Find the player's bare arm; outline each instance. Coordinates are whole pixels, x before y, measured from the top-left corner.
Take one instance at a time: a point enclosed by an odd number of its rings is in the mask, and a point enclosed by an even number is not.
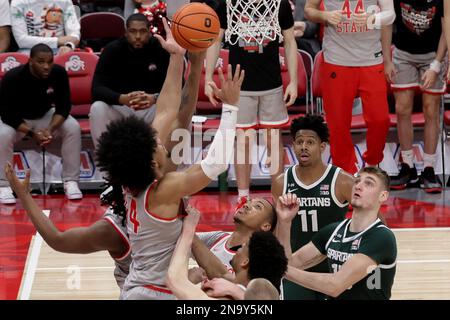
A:
[[[313,22],[320,23],[331,26],[336,27],[338,23],[342,21],[342,15],[341,11],[337,10],[333,11],[324,11],[320,10],[320,4],[321,0],[307,0],[305,6],[305,18]]]
[[[292,259],[289,261],[289,265],[301,270],[309,269],[322,262],[327,257],[321,253],[315,246],[312,242],[310,242],[299,249],[292,255]]]
[[[275,203],[282,194],[283,192],[284,183],[285,173],[282,173],[275,179],[271,186],[271,190],[273,202]]]
[[[166,33],[166,37],[165,41],[160,35],[155,35],[164,49],[170,54],[170,61],[165,80],[158,100],[156,104],[156,114],[153,122],[153,126],[162,142],[165,143],[168,139],[171,132],[171,127],[173,122],[176,118],[180,107],[181,99],[182,76],[184,64],[183,58],[186,50],[177,44],[172,35],[166,20],[163,19],[164,26]]]
[[[291,242],[291,225],[292,221],[297,214],[299,209],[299,205],[296,194],[288,193],[278,197],[276,204],[277,221],[277,225],[276,236],[280,242],[283,246],[285,250],[286,257],[290,260],[292,255]]]
[[[354,184],[354,177],[345,171],[341,169],[337,178],[335,191],[337,199],[339,202],[343,203],[348,202],[349,204],[351,200],[352,188]]]
[[[293,27],[286,30],[282,30],[282,34],[284,38],[284,44],[285,52],[287,63],[288,70],[290,78],[290,81],[284,93],[284,100],[287,106],[291,106],[295,101],[297,97],[298,93],[297,86],[298,82],[297,71],[297,56],[298,54],[297,45],[294,34],[294,27]]]
[[[218,36],[215,43],[207,49],[206,59],[205,78],[205,84],[213,80],[213,75],[216,64],[220,53],[221,47],[221,42],[223,38],[226,30],[221,28]],[[205,86],[205,94],[209,99],[211,103],[215,106],[220,102],[214,97],[212,88],[209,86]]]
[[[363,254],[356,254],[344,263],[337,273],[332,273],[328,274],[322,273],[316,273],[303,271],[289,265],[286,275],[287,279],[310,289],[321,292],[332,297],[337,297],[350,287],[364,278],[373,267],[377,265],[374,260]]]
[[[121,256],[126,252],[128,248],[121,237],[106,220],[100,220],[88,227],[73,228],[65,231],[58,230],[51,220],[43,213],[41,209],[34,200],[29,192],[30,171],[28,170],[26,174],[26,178],[22,181],[17,178],[11,164],[7,163],[5,167],[5,173],[11,187],[16,193],[33,224],[42,237],[50,247],[57,251],[68,253],[88,253],[105,250],[108,250],[112,256]]]

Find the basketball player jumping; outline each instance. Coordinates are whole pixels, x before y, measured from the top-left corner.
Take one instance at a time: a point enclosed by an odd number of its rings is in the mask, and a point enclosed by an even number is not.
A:
[[[291,193],[296,195],[300,201],[300,210],[292,221],[290,242],[293,250],[297,250],[308,243],[317,232],[327,225],[344,219],[351,199],[351,189],[353,185],[353,178],[349,174],[337,167],[323,162],[322,156],[329,138],[328,128],[321,116],[309,115],[292,120],[291,131],[294,151],[299,164],[291,167],[278,177],[272,185],[272,194],[275,201],[283,194]],[[287,280],[283,280],[283,299],[288,300],[315,300],[324,298],[323,294],[308,289],[295,284]],[[308,271],[328,273],[328,267],[324,261]]]
[[[389,197],[389,178],[385,171],[375,167],[367,167],[360,170],[353,187],[351,203],[353,207],[352,219],[348,219],[328,225],[320,230],[309,243],[301,248],[291,255],[289,222],[296,216],[299,208],[299,202],[295,194],[287,194],[279,198],[278,213],[279,222],[278,235],[285,248],[287,256],[290,257],[288,270],[286,278],[307,288],[320,292],[337,299],[390,299],[396,268],[397,248],[394,233],[377,217],[381,206]],[[304,271],[325,259],[331,273],[320,273]]]
[[[128,274],[131,261],[130,248],[125,222],[125,212],[119,209],[119,203],[113,203],[115,211],[108,209],[102,219],[87,227],[73,228],[62,232],[57,229],[49,218],[45,215],[32,198],[29,192],[29,171],[25,180],[21,182],[17,178],[11,165],[7,164],[5,170],[6,176],[11,186],[19,198],[37,230],[48,244],[55,250],[67,253],[89,253],[98,251],[107,250],[113,258],[116,266],[114,273],[118,285],[121,290],[125,279]],[[166,42],[160,37],[161,45],[172,55],[181,55],[171,60],[171,64],[164,85],[163,92],[158,100],[155,119],[155,123],[163,127],[186,127],[187,122],[185,118],[192,114],[196,104],[198,92],[198,85],[200,78],[203,61],[204,53],[189,53],[191,64],[190,72],[184,88],[179,113],[176,103],[180,101],[180,94],[182,62],[180,47],[174,42],[169,29]],[[168,136],[169,132],[160,130],[160,134]],[[123,195],[120,189],[118,194]]]

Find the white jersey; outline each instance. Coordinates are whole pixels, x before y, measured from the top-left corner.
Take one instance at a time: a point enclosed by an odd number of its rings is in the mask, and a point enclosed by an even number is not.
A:
[[[221,231],[216,231],[214,232],[207,232],[197,233],[197,235],[205,244],[211,251],[227,268],[228,272],[235,273],[230,263],[231,260],[237,252],[231,250],[227,247],[227,243],[231,235],[230,233]]]
[[[159,217],[155,214],[148,211],[149,203],[152,199],[150,197],[150,192],[157,182],[156,180],[145,190],[136,197],[134,197],[127,193],[125,194],[127,211],[127,229],[131,245],[132,253],[132,261],[129,274],[125,282],[124,291],[126,291],[139,286],[152,288],[156,287],[164,289],[166,284],[166,276],[173,252],[182,229],[182,221],[176,217],[172,219],[167,219]]]
[[[356,12],[376,13],[380,11],[377,0],[325,0],[324,4],[326,11],[333,11],[337,10],[342,11],[342,21],[338,23],[336,29],[330,26],[325,28],[323,43],[323,47],[325,62],[343,66],[371,66],[379,64],[383,62],[381,43],[381,31],[374,29],[368,29],[367,26],[361,27],[356,26],[353,20],[353,14]]]
[[[131,248],[127,233],[126,224],[124,227],[122,224],[122,217],[119,216],[113,213],[112,209],[108,209],[103,216],[103,220],[104,219],[109,222],[116,231],[122,238],[128,249],[125,254],[119,257],[113,257],[115,264],[114,276],[119,287],[122,291],[125,280],[129,273],[129,269],[131,262]]]

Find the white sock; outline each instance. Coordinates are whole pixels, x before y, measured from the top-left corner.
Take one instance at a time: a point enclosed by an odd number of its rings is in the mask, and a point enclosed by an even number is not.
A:
[[[436,153],[432,154],[430,154],[424,153],[423,160],[424,158],[424,168],[429,167],[430,167],[434,168],[436,163]]]
[[[238,197],[240,198],[245,197],[249,197],[249,189],[238,189]]]
[[[414,164],[413,165],[414,154],[412,149],[403,151],[401,151],[401,154],[403,163],[407,164],[410,168],[413,168]]]

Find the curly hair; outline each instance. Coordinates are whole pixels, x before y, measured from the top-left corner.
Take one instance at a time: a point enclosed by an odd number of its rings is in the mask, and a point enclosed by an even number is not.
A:
[[[323,142],[329,142],[329,132],[328,127],[324,121],[324,117],[317,115],[311,115],[307,114],[309,115],[299,117],[293,120],[291,124],[291,128],[290,129],[292,138],[295,139],[296,133],[300,130],[310,130],[316,132],[322,143]]]
[[[151,165],[157,145],[156,138],[156,132],[144,121],[134,116],[130,116],[110,123],[106,131],[102,133],[99,139],[96,154],[97,165],[100,170],[106,174],[105,178],[110,185],[116,185],[139,191],[144,190],[155,178],[155,172]]]
[[[288,261],[283,247],[275,236],[270,232],[256,231],[251,236],[248,247],[249,257],[248,278],[251,280],[257,278],[264,278],[270,281],[280,293],[280,288],[281,280],[287,270]]]

